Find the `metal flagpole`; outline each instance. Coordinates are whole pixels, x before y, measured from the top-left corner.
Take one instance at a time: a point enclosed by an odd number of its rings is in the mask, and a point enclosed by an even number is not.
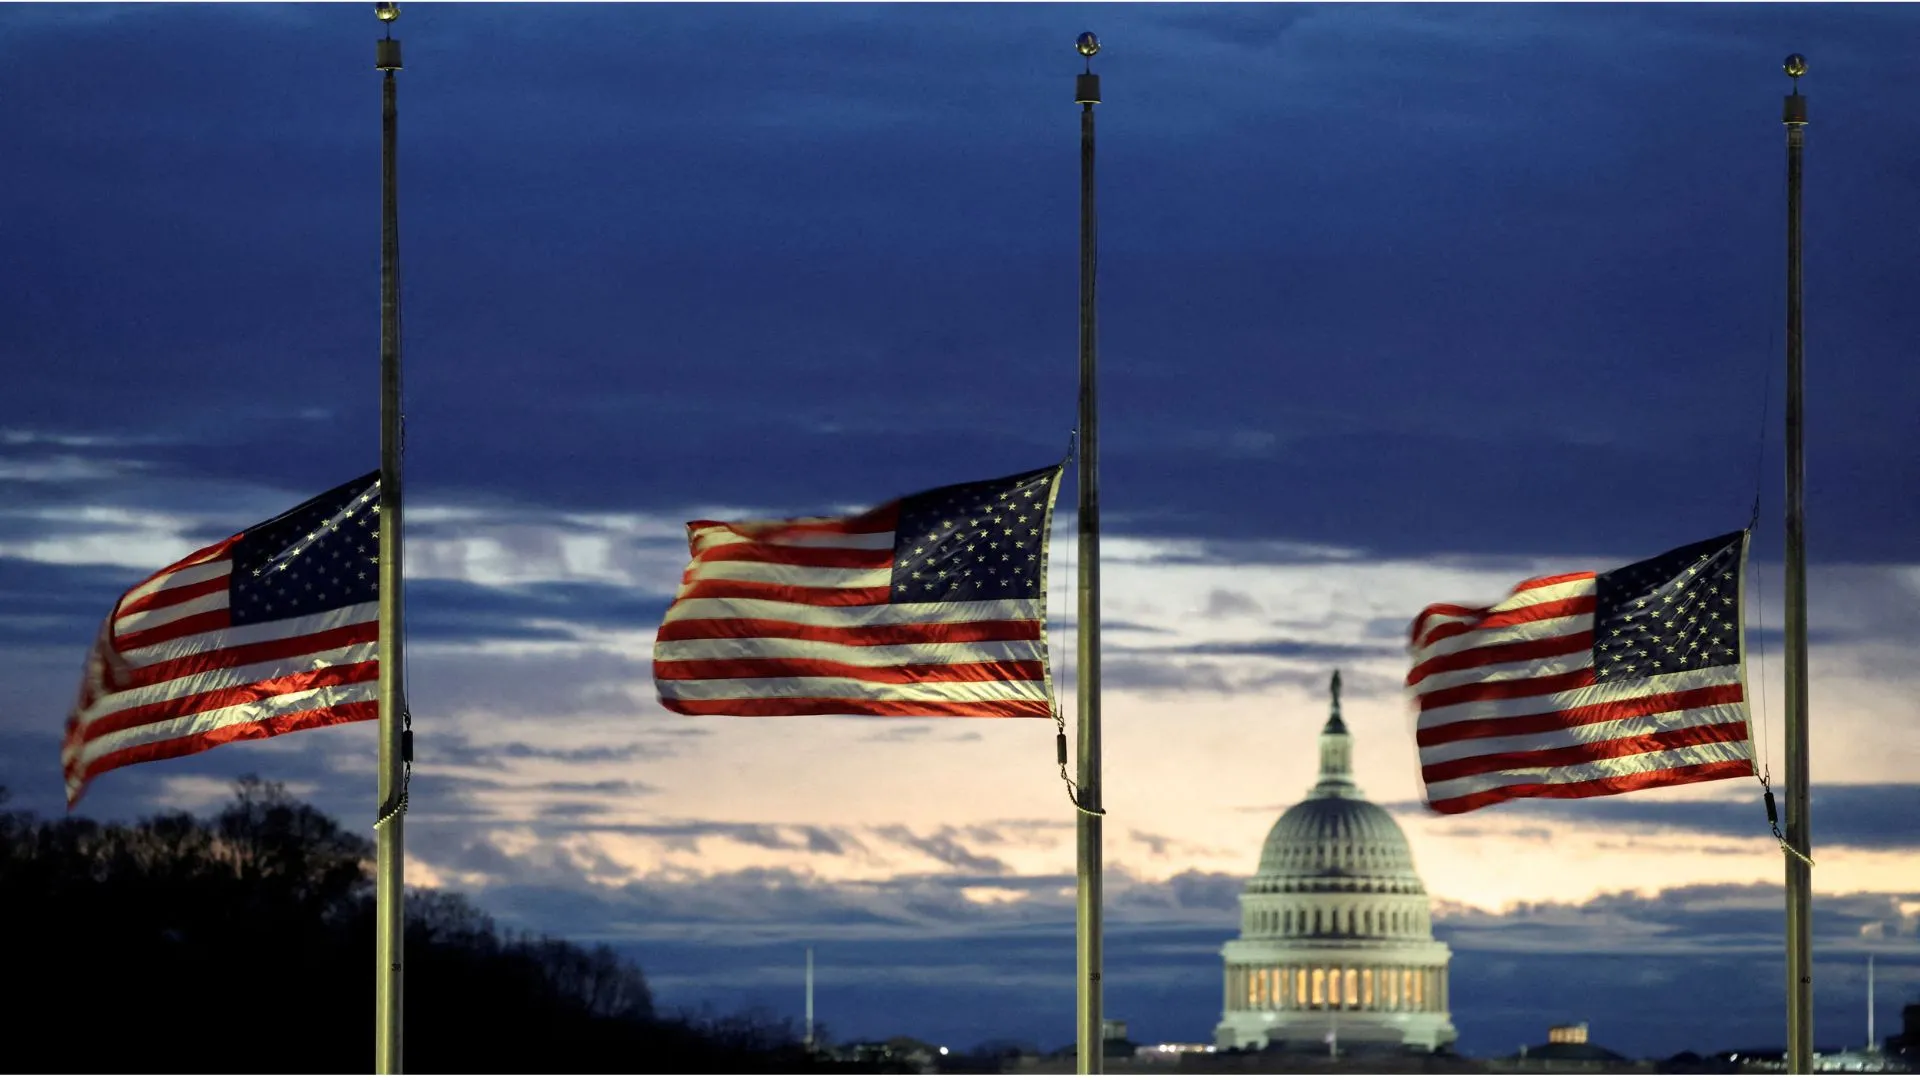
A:
[[[1076,917],[1078,1010],[1077,1071],[1082,1074],[1103,1072],[1101,735],[1100,728],[1100,652],[1098,454],[1096,376],[1096,321],[1095,106],[1100,102],[1099,77],[1090,71],[1091,58],[1101,49],[1098,39],[1091,31],[1080,33],[1075,48],[1086,60],[1086,72],[1076,77],[1076,103],[1081,104],[1081,226],[1080,230],[1078,532],[1077,688],[1078,736],[1077,872],[1078,896]]]
[[[1783,114],[1787,143],[1787,327],[1785,571],[1786,750],[1785,769],[1785,842],[1787,955],[1788,1072],[1812,1073],[1811,852],[1809,822],[1807,639],[1804,527],[1802,257],[1801,208],[1802,157],[1807,110],[1796,80],[1806,72],[1806,59],[1795,53],[1786,59],[1785,72],[1794,79],[1794,91],[1785,98]]]
[[[805,1046],[810,1052],[814,1047],[814,958],[812,946],[806,949],[805,1017]]]
[[[1867,1008],[1867,1049],[1870,1055],[1877,1052],[1875,1021],[1875,987],[1874,956],[1869,953],[1868,960]]]
[[[376,1073],[395,1074],[402,1072],[404,839],[403,828],[410,745],[404,723],[402,583],[401,381],[396,154],[397,136],[396,71],[401,68],[401,45],[389,32],[377,45],[376,68],[383,72],[382,149],[381,312],[381,462],[378,581],[379,585],[378,796],[376,887]],[[376,17],[389,27],[399,14],[397,4],[376,3]]]

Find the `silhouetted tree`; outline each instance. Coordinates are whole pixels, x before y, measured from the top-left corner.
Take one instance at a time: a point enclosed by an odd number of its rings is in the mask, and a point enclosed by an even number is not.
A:
[[[128,826],[70,817],[45,822],[9,809],[0,789],[0,970],[12,983],[11,1005],[1,1015],[11,1072],[168,1073],[366,1073],[372,1062],[373,925],[372,844],[272,783],[249,775],[235,785],[234,800],[208,820],[167,812]],[[417,889],[407,893],[405,1062],[409,1071],[432,1073],[757,1072],[810,1070],[790,1023],[760,1013],[703,1020],[658,1018],[641,968],[604,944],[587,949],[553,937],[503,934],[491,918],[456,893]]]

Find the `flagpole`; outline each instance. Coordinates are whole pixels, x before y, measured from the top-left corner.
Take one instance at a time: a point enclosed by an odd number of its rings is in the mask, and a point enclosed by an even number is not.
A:
[[[1794,91],[1785,98],[1783,113],[1787,144],[1787,382],[1786,395],[1785,630],[1786,692],[1785,831],[1788,1027],[1788,1072],[1812,1073],[1811,850],[1810,846],[1806,591],[1805,586],[1803,414],[1802,234],[1801,230],[1802,158],[1807,109],[1796,80],[1806,72],[1805,58],[1795,53],[1786,59],[1785,72],[1794,79]]]
[[[395,1074],[402,1072],[403,939],[405,767],[410,757],[403,730],[402,523],[400,380],[401,376],[396,157],[397,139],[396,71],[401,68],[401,48],[389,31],[377,44],[376,68],[383,73],[382,108],[381,354],[381,459],[379,557],[378,819],[376,823],[376,1073]],[[376,3],[376,16],[389,27],[400,13],[394,3]]]
[[[1870,953],[1868,957],[1867,1012],[1867,1049],[1870,1055],[1877,1052],[1875,1021],[1875,987],[1874,956]]]
[[[1086,72],[1076,77],[1076,103],[1081,104],[1081,222],[1080,227],[1078,528],[1079,556],[1077,659],[1078,755],[1077,862],[1078,896],[1076,916],[1078,1009],[1077,1070],[1080,1074],[1103,1073],[1101,755],[1098,452],[1096,380],[1096,324],[1095,105],[1100,102],[1099,77],[1090,71],[1091,59],[1101,47],[1091,31],[1080,34],[1075,47],[1086,60]]]

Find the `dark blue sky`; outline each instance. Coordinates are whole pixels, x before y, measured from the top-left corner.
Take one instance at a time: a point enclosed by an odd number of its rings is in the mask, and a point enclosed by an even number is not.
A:
[[[647,763],[692,752],[712,728],[666,729],[660,749],[602,732],[556,750],[528,719],[651,709],[645,648],[607,635],[650,632],[678,571],[636,542],[606,570],[546,570],[575,534],[618,535],[623,514],[671,528],[697,507],[813,512],[1056,461],[1075,421],[1078,153],[1074,34],[1100,33],[1100,333],[1104,519],[1111,533],[1163,544],[1163,566],[1281,566],[1318,544],[1354,563],[1640,557],[1742,525],[1760,482],[1759,559],[1780,551],[1784,264],[1783,56],[1810,57],[1806,206],[1808,532],[1822,640],[1876,650],[1828,676],[1887,746],[1910,745],[1915,714],[1896,658],[1920,643],[1920,441],[1915,440],[1920,144],[1920,11],[1908,5],[730,5],[409,4],[398,26],[409,501],[424,512],[409,535],[451,545],[483,526],[502,539],[483,574],[466,562],[410,584],[415,634],[466,657],[415,660],[429,703],[514,761]],[[52,743],[93,624],[140,573],[377,463],[379,88],[370,5],[6,5],[0,5],[0,732],[0,781],[29,807],[57,813]],[[217,791],[233,773],[274,767],[337,809],[344,759],[301,760],[309,746],[357,760],[369,731],[350,745],[319,734],[116,773],[83,810],[128,815]],[[519,905],[547,872],[484,830],[537,823],[539,811],[422,765],[460,811],[415,840],[424,865],[522,860],[472,891],[565,933],[604,929],[558,902]],[[1403,618],[1438,596],[1406,596],[1352,640],[1303,614],[1238,644],[1184,640],[1155,655],[1375,664],[1385,718]],[[1186,956],[1164,1038],[1205,1038],[1217,1000],[1217,911],[1205,907],[1138,956]],[[1509,948],[1516,983],[1457,982],[1467,1044],[1500,1052],[1556,1020],[1510,989],[1555,970]],[[755,1000],[771,959],[654,936],[671,999]],[[999,1018],[900,994],[872,997],[848,1033],[987,1037]],[[1214,689],[1194,668],[1130,668],[1118,637],[1112,687]],[[659,820],[705,820],[666,777],[636,766],[630,797],[660,796]],[[1613,995],[1595,1017],[1670,1053],[1680,1040]],[[1877,853],[1920,846],[1914,830],[1849,822]],[[1214,593],[1206,620],[1268,610],[1240,593]],[[813,825],[743,804],[725,827]],[[1012,952],[1001,971],[952,976],[964,987],[1028,977]],[[1588,825],[1646,825],[1649,814],[1578,809]],[[1832,779],[1860,784],[1911,780],[1849,765]],[[525,648],[524,668],[485,660],[482,648]],[[515,713],[517,728],[470,718],[489,708]],[[1263,799],[1296,798],[1292,773]]]
[[[641,507],[756,498],[797,454],[812,466],[782,477],[783,502],[838,499],[1056,456],[1073,421],[1077,154],[1070,27],[1100,22],[1103,431],[1110,520],[1173,535],[1290,535],[1393,552],[1590,549],[1597,534],[1637,548],[1745,520],[1767,376],[1782,366],[1782,54],[1811,55],[1807,273],[1812,547],[1817,558],[1905,558],[1918,537],[1912,501],[1883,497],[1916,481],[1908,413],[1920,380],[1903,349],[1917,328],[1903,234],[1917,123],[1905,102],[1912,9],[1845,5],[1046,7],[420,5],[403,18],[402,183],[408,378],[417,490],[504,494],[563,507]],[[8,7],[6,263],[10,423],[165,437],[168,472],[314,482],[360,469],[375,426],[377,90],[366,26],[341,8]],[[1777,455],[1780,379],[1774,375],[1768,437]]]

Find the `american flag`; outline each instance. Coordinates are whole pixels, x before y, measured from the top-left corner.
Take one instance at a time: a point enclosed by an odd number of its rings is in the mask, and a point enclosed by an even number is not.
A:
[[[853,516],[740,522],[695,521],[688,524],[691,561],[656,638],[653,673],[662,705],[682,714],[753,716],[820,714],[990,716],[1049,716],[1052,712],[1045,630],[1046,565],[1051,514],[1061,470],[1058,466],[993,480],[948,486],[905,497]]]
[[[1743,531],[1705,540],[1614,571],[1573,573],[1527,580],[1492,608],[1432,604],[1411,624],[1408,686],[1418,705],[1417,738],[1428,803],[1433,810],[1454,814],[1517,798],[1578,798],[1753,774],[1744,682],[1742,584],[1748,534]]]
[[[379,472],[342,485],[266,522],[189,555],[155,573],[122,595],[104,622],[88,656],[77,703],[67,722],[61,758],[70,808],[95,776],[126,765],[193,754],[225,743],[374,718],[377,714]]]

